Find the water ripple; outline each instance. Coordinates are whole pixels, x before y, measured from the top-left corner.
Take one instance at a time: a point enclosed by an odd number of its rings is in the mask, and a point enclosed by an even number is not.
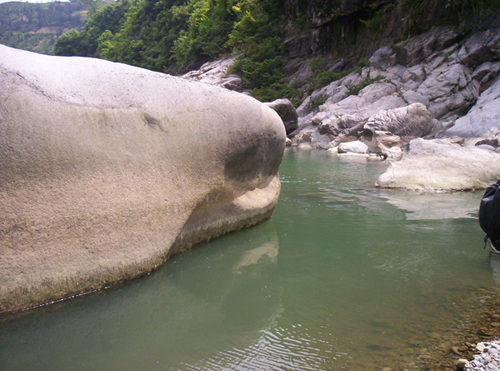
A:
[[[307,370],[326,370],[325,364],[331,364],[331,360],[349,359],[348,354],[336,351],[330,342],[304,336],[304,332],[298,324],[289,328],[280,327],[261,331],[261,336],[252,344],[246,348],[233,348],[221,351],[217,355],[192,365],[185,365],[187,370],[199,371],[204,370],[224,371],[233,370],[274,370],[278,371]]]

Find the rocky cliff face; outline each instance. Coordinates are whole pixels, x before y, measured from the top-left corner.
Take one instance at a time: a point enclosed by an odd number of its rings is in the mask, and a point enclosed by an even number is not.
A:
[[[306,14],[313,27],[317,27],[325,24],[336,18],[354,13],[365,8],[369,5],[377,2],[373,0],[336,0],[332,1],[316,0],[285,0],[285,5],[288,15],[294,15],[298,13]]]
[[[288,133],[290,146],[306,149],[315,148],[326,149],[335,154],[363,153],[371,159],[401,160],[401,165],[394,164],[378,183],[379,187],[403,188],[425,190],[450,190],[482,188],[500,179],[500,170],[496,165],[500,160],[498,144],[500,136],[500,27],[493,22],[494,26],[466,37],[450,27],[435,27],[429,31],[391,46],[383,46],[370,55],[366,64],[338,74],[346,65],[342,57],[329,61],[332,82],[309,93],[298,109],[298,129]],[[294,85],[307,84],[311,75],[311,60],[302,59],[290,79]],[[414,138],[439,139],[442,145],[434,144],[411,144]],[[402,173],[405,168],[413,168],[414,178]],[[456,164],[470,163],[469,167],[464,165],[462,173],[456,169]],[[431,158],[436,167],[426,166]],[[422,160],[422,166],[416,165],[418,159]],[[448,146],[457,147],[455,153]],[[424,156],[429,150],[433,155]],[[447,177],[447,182],[440,181]]]
[[[310,0],[285,0],[285,7],[288,17],[301,27],[291,27],[286,43],[290,59],[328,53],[341,56],[348,62],[369,56],[381,46],[395,44],[428,31],[435,26],[451,26],[465,33],[485,27],[485,19],[491,19],[496,5],[488,1],[483,2],[450,0],[399,1],[391,0],[378,1],[368,0],[340,0],[332,1]]]
[[[0,123],[0,312],[13,311],[100,288],[107,285],[143,275],[162,264],[169,256],[195,244],[263,221],[271,216],[279,195],[280,185],[277,173],[284,149],[285,131],[277,114],[265,105],[245,95],[125,65],[87,58],[50,57],[0,46]]]
[[[339,145],[344,142],[359,141],[367,145],[367,151],[394,160],[401,160],[399,164],[394,164],[377,184],[382,187],[443,190],[483,188],[500,177],[498,139],[500,135],[499,96],[500,28],[485,30],[464,39],[456,32],[448,28],[435,29],[392,47],[384,47],[376,51],[370,58],[370,65],[352,73],[312,93],[298,109],[299,117],[299,129],[291,135],[291,146],[321,148],[344,152]],[[424,145],[411,145],[413,138],[447,138],[443,146],[433,145],[431,156]],[[430,158],[437,167],[416,166],[417,159],[428,165]],[[464,164],[469,162],[475,170],[470,172]],[[457,172],[454,167],[461,163],[463,172]],[[459,148],[451,155],[450,144]],[[476,150],[464,147],[477,145]],[[413,178],[408,178],[409,168]]]
[[[285,42],[287,49],[288,56],[291,58],[300,58],[322,52],[350,53],[357,42],[360,26],[360,18],[367,18],[366,9],[368,5],[378,2],[369,0],[335,1],[308,0],[308,1],[295,0],[285,1],[285,8],[290,18],[301,18],[301,22],[305,22],[307,25],[302,32],[297,32],[295,30]]]

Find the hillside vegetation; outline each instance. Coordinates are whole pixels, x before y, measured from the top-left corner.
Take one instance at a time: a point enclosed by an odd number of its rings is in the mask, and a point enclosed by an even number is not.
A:
[[[53,50],[57,37],[71,29],[82,29],[88,6],[82,2],[73,2],[30,3],[16,2],[0,3],[0,43],[9,46],[21,49],[33,51],[45,54],[53,54]]]
[[[297,87],[290,84],[286,77],[295,72],[293,60],[310,59],[315,73],[311,86],[326,84],[353,68],[380,46],[393,44],[425,31],[436,25],[451,25],[465,34],[475,30],[500,6],[500,0],[387,0],[383,1],[363,0],[339,1],[273,0],[121,0],[102,8],[86,21],[83,31],[72,30],[58,38],[54,54],[90,56],[121,62],[154,70],[177,74],[197,68],[203,63],[231,53],[239,56],[233,71],[242,77],[247,90],[260,100],[270,100],[285,96],[298,102]],[[329,60],[340,57],[345,60],[341,71],[327,71]]]

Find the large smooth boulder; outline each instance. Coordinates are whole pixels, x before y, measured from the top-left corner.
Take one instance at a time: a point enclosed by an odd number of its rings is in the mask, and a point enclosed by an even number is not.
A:
[[[285,131],[279,116],[271,109],[250,97],[223,89],[125,65],[89,58],[45,56],[0,46],[0,312],[13,311],[96,289],[143,275],[161,265],[173,254],[193,245],[235,230],[259,223],[270,217],[278,199],[280,184],[277,173],[285,146]]]
[[[350,141],[352,142],[347,142],[339,144],[338,149],[338,153],[357,154],[367,154],[368,152],[368,146],[364,143],[360,141]]]
[[[378,178],[376,185],[383,188],[398,188],[411,190],[434,191],[445,191],[483,189],[500,179],[500,155],[492,151],[485,150],[475,146],[469,146],[463,147],[457,144],[449,144],[439,140],[426,140],[418,138],[411,141],[409,150],[401,161],[391,163],[386,172]]]

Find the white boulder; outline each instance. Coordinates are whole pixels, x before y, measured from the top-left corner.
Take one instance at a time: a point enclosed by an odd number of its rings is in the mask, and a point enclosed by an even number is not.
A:
[[[353,141],[351,142],[346,142],[339,144],[338,149],[338,153],[341,154],[367,154],[368,152],[368,146],[364,143],[360,141]]]
[[[387,171],[378,178],[376,185],[383,188],[398,188],[412,190],[439,191],[468,190],[485,188],[500,179],[500,155],[496,153],[473,146],[462,147],[457,144],[447,144],[439,140],[426,140],[418,138],[411,141],[409,150],[401,161],[391,163]]]
[[[229,57],[224,59],[216,61],[208,62],[202,65],[200,69],[191,71],[182,76],[192,81],[195,81],[217,86],[223,87],[230,90],[239,91],[243,91],[242,79],[237,75],[229,73],[234,63],[234,57]]]

